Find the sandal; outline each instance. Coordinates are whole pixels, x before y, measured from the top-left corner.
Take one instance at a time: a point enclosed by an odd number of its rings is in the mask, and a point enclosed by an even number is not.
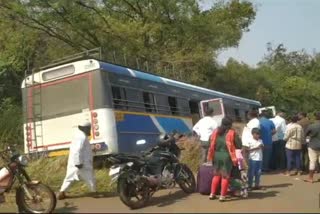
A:
[[[220,196],[219,199],[220,202],[223,202],[227,200],[225,196]]]
[[[216,199],[216,195],[214,195],[210,194],[209,199],[209,200],[213,200]]]

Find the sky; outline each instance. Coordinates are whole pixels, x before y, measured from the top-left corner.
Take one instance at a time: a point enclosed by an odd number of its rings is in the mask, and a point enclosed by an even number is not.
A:
[[[311,54],[320,50],[320,0],[249,0],[254,4],[257,9],[256,17],[253,23],[249,27],[250,31],[244,33],[238,47],[229,49],[221,52],[218,58],[220,63],[225,64],[229,57],[233,57],[239,61],[254,66],[262,59],[267,52],[266,44],[270,42],[275,46],[281,43],[290,51],[305,49],[304,50]],[[210,8],[215,0],[200,0],[200,5],[205,9]]]

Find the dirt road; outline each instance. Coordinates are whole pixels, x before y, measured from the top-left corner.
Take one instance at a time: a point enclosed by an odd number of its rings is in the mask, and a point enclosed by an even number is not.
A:
[[[84,197],[71,198],[64,201],[59,201],[56,212],[61,213],[77,213],[81,212],[86,213],[91,212],[100,213],[132,213],[137,212],[141,213],[160,212],[164,212],[173,213],[178,212],[182,213],[211,212],[301,212],[307,212],[320,213],[320,183],[309,184],[302,181],[305,176],[297,177],[287,177],[280,174],[274,175],[262,175],[262,183],[266,186],[266,190],[251,192],[248,199],[232,198],[227,202],[222,203],[218,201],[209,201],[207,196],[203,196],[197,193],[190,195],[184,194],[180,189],[166,190],[156,193],[147,207],[137,210],[131,210],[122,203],[117,196],[109,193],[98,199],[94,198]],[[16,211],[11,207],[7,208],[1,207],[0,212]]]

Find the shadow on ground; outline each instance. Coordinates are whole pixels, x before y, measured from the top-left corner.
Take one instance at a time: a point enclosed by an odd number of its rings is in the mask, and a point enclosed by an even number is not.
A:
[[[118,194],[114,192],[98,192],[98,194],[94,196],[90,193],[86,193],[78,195],[72,195],[68,196],[67,200],[68,199],[72,199],[83,198],[87,197],[98,198],[107,198],[114,197],[118,196]]]
[[[182,190],[180,190],[173,193],[170,192],[169,194],[157,197],[152,197],[147,205],[148,206],[152,206],[163,207],[171,205],[179,201],[184,200],[191,195],[189,194],[184,193]]]
[[[64,202],[64,205],[61,207],[55,209],[54,212],[55,213],[76,213],[77,209],[77,207],[73,205],[74,204],[68,202]]]
[[[78,209],[78,207],[74,205],[72,201],[67,201],[69,200],[83,198],[90,197],[94,197],[89,193],[83,193],[85,194],[75,195],[68,195],[67,199],[64,200],[60,202],[63,205],[61,206],[60,206],[54,210],[54,213],[77,213]],[[105,198],[116,197],[117,195],[116,193],[112,192],[100,192],[93,198]]]
[[[252,191],[254,192],[249,192],[249,194],[248,198],[237,197],[231,196],[233,197],[226,199],[229,201],[248,200],[259,199],[269,198],[270,197],[275,197],[277,196],[279,192],[277,191],[268,191],[256,192]]]
[[[263,187],[268,189],[271,188],[281,188],[288,187],[294,185],[291,183],[282,183],[282,184],[268,185],[264,185]]]
[[[279,191],[267,191],[263,192],[250,192],[249,194],[249,198],[247,199],[262,199],[272,197],[276,197],[278,195]]]

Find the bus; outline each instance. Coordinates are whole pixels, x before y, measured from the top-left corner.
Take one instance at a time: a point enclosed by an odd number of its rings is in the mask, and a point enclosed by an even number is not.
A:
[[[24,112],[24,143],[25,153],[32,154],[45,153],[50,156],[66,155],[75,130],[80,121],[89,120],[92,124],[92,133],[90,142],[98,155],[121,152],[131,153],[146,149],[154,145],[159,134],[163,132],[169,133],[174,131],[185,134],[192,133],[193,124],[197,122],[203,113],[203,108],[210,106],[214,109],[216,115],[227,115],[238,121],[246,121],[247,112],[251,109],[261,107],[260,102],[208,89],[129,68],[123,66],[94,59],[82,59],[47,68],[27,76],[22,83],[23,106]],[[143,145],[136,146],[136,142],[142,139],[147,142]]]

